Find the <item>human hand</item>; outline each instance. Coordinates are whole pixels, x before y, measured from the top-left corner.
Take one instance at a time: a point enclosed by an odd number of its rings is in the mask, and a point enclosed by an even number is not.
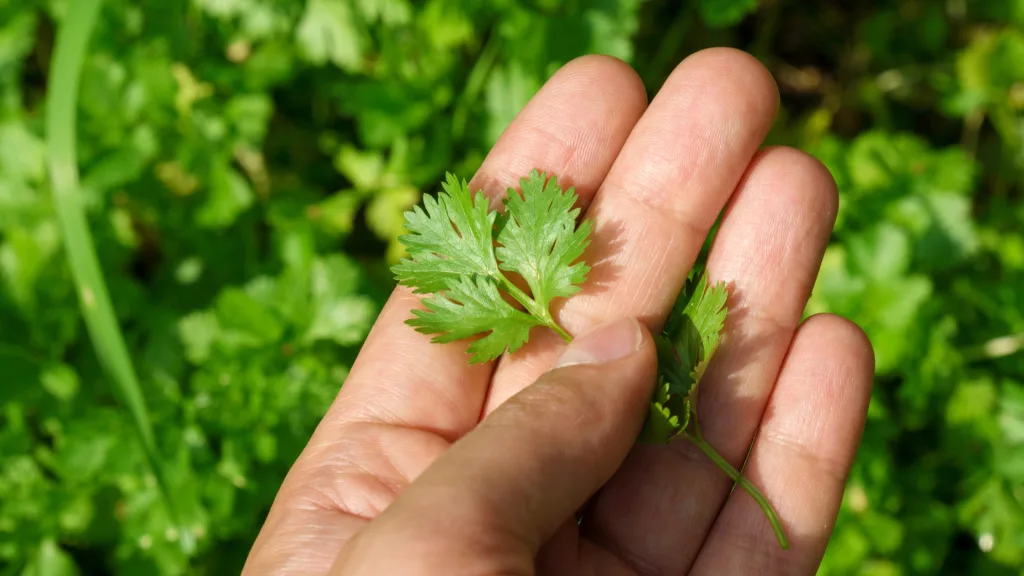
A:
[[[758,150],[776,114],[779,94],[768,72],[751,57],[730,49],[701,51],[680,64],[649,106],[638,75],[619,61],[591,55],[569,63],[549,81],[507,129],[469,185],[494,197],[534,167],[558,175],[563,185],[574,185],[594,229],[585,259],[594,266],[580,293],[555,305],[558,322],[577,337],[568,348],[555,334],[536,329],[526,347],[494,364],[470,366],[465,362],[465,343],[435,344],[403,323],[420,300],[403,287],[395,291],[372,330],[339,395],[287,477],[249,557],[245,573],[302,574],[529,574],[814,574],[824,552],[865,420],[873,370],[871,345],[853,324],[831,315],[800,321],[838,209],[835,185],[825,168],[803,153],[785,148]],[[725,338],[701,384],[699,411],[704,438],[734,465],[741,465],[756,434],[744,474],[767,495],[790,536],[792,548],[782,551],[758,505],[684,438],[665,446],[634,446],[654,384],[656,362],[649,332],[663,323],[712,225],[724,206],[726,212],[708,257],[709,280],[727,282],[731,293]],[[604,362],[579,363],[587,348],[603,350]],[[576,363],[551,370],[563,353]]]

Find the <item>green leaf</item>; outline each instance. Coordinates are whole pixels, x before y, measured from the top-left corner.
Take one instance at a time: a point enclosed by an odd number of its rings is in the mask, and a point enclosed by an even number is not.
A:
[[[998,418],[1000,426],[1007,441],[1024,449],[1024,385],[1014,382],[1008,382],[1005,386],[1000,413]]]
[[[532,326],[549,326],[567,340],[572,339],[552,318],[549,307],[552,298],[569,296],[579,290],[574,284],[584,281],[587,269],[583,263],[573,263],[583,253],[591,227],[586,222],[577,228],[574,222],[580,210],[573,208],[575,196],[571,191],[563,193],[554,179],[546,186],[544,177],[535,170],[523,183],[522,196],[510,189],[506,205],[507,211],[496,228],[497,212],[489,210],[487,199],[479,192],[473,197],[466,183],[449,174],[439,198],[425,197],[422,205],[405,214],[409,234],[399,237],[411,256],[391,268],[401,284],[413,287],[415,293],[433,293],[424,303],[428,310],[414,311],[415,317],[408,322],[423,333],[439,334],[434,341],[447,342],[485,333],[489,334],[470,345],[471,362],[483,362],[522,347]],[[533,293],[528,295],[503,274],[502,270],[519,273]],[[527,312],[519,311],[505,300],[502,290],[521,304]]]
[[[728,292],[723,282],[709,287],[706,271],[698,277],[690,277],[679,296],[660,335],[655,336],[660,386],[652,401],[651,412],[640,436],[649,442],[665,442],[688,428],[698,385],[708,364],[719,346],[727,312]]]
[[[225,118],[231,122],[240,138],[246,143],[253,146],[258,146],[263,143],[268,128],[269,120],[273,112],[273,101],[266,94],[240,94],[229,101],[225,109]]]
[[[395,26],[407,23],[411,16],[411,9],[409,3],[405,0],[356,0],[356,3],[364,16],[367,20],[374,21],[378,20],[390,26]]]
[[[68,401],[74,398],[78,391],[80,385],[77,373],[70,367],[65,364],[53,364],[45,368],[42,373],[40,379],[42,387],[57,399],[63,401]]]
[[[435,198],[425,195],[423,204],[406,213],[407,228],[410,233],[399,237],[411,255],[392,268],[399,283],[414,287],[414,293],[421,294],[446,290],[452,282],[477,275],[494,279],[500,276],[492,242],[492,230],[497,214],[488,210],[488,201],[481,192],[472,195],[465,180],[460,182],[454,175],[448,174],[441,193]]]
[[[275,314],[248,294],[236,288],[229,288],[222,292],[217,300],[216,309],[218,323],[224,331],[229,331],[233,333],[233,340],[239,344],[257,346],[275,342],[280,338],[283,332],[283,326]]]
[[[929,216],[930,226],[919,236],[917,250],[919,258],[926,267],[934,270],[947,268],[975,254],[979,246],[976,227],[971,217],[972,208],[970,199],[950,193],[939,193],[925,197],[924,204]]]
[[[23,181],[32,182],[38,182],[42,180],[45,174],[46,149],[44,143],[34,134],[26,129],[23,124],[5,122],[0,125],[0,174]]]
[[[952,426],[959,426],[991,422],[991,415],[998,397],[996,387],[990,379],[982,378],[974,381],[963,382],[959,384],[950,398],[946,406],[946,421]]]
[[[358,24],[350,2],[346,0],[309,0],[304,14],[296,30],[298,44],[307,58],[316,65],[330,62],[343,69],[355,71],[361,67],[366,44],[365,33]]]
[[[909,238],[905,232],[897,227],[888,223],[882,223],[848,239],[850,263],[859,276],[876,281],[885,281],[899,278],[909,270],[912,258],[912,252]]]
[[[682,360],[673,343],[666,337],[662,334],[655,335],[654,339],[657,353],[660,377],[664,380],[666,396],[663,402],[667,400],[667,393],[684,396],[688,395],[694,383],[692,369],[684,367]]]
[[[218,17],[225,19],[235,17],[244,13],[244,11],[253,9],[253,0],[193,0],[193,3],[209,14]]]
[[[139,127],[132,133],[130,142],[103,157],[93,164],[84,173],[82,179],[82,187],[91,191],[105,191],[128,185],[140,178],[148,164],[158,152],[158,144],[152,129],[147,124]]]
[[[638,439],[639,443],[654,444],[663,444],[667,442],[686,426],[679,422],[679,416],[672,414],[670,410],[658,402],[651,402],[648,415]]]
[[[372,300],[363,296],[348,296],[328,300],[319,304],[316,308],[314,318],[304,337],[307,342],[312,342],[322,340],[330,340],[342,346],[351,346],[358,345],[365,337],[375,317],[376,308]]]
[[[5,69],[22,61],[31,51],[35,41],[37,20],[40,13],[33,9],[26,9],[21,11],[15,10],[13,16],[9,13],[17,4],[8,1],[4,16],[4,20],[0,20],[0,70]],[[0,147],[0,151],[7,152],[6,148]]]
[[[211,312],[197,312],[182,317],[178,324],[178,333],[185,350],[185,357],[194,364],[201,364],[206,361],[209,356],[214,343],[219,336],[220,328],[216,315]]]
[[[697,4],[702,19],[710,28],[722,28],[734,25],[740,22],[749,14],[757,10],[758,0],[700,0]]]
[[[355,262],[341,255],[334,254],[315,260],[311,268],[311,289],[314,300],[321,301],[348,295],[356,292],[361,272]]]
[[[116,418],[106,422],[100,422],[100,413],[72,423],[68,426],[68,433],[63,436],[57,444],[57,461],[59,473],[65,478],[65,484],[82,484],[95,483],[97,477],[112,473],[110,468],[113,461],[124,457],[132,452],[123,444],[127,441],[119,437],[125,430],[120,420]],[[112,413],[107,412],[101,416],[111,417]]]
[[[344,144],[334,158],[334,166],[341,174],[351,181],[357,189],[369,189],[379,186],[385,171],[384,159],[380,152],[371,150],[360,150],[349,144]]]
[[[79,572],[72,556],[65,551],[51,538],[47,538],[40,545],[30,562],[21,573],[24,576],[76,576]]]
[[[252,205],[254,198],[252,190],[248,183],[238,172],[222,163],[216,163],[210,176],[209,198],[195,216],[199,225],[210,228],[223,228],[232,224],[238,216]]]
[[[38,295],[36,288],[37,282],[61,245],[56,227],[49,221],[43,223],[31,230],[24,228],[16,228],[8,233],[6,242],[0,245],[0,277],[12,300],[27,314],[34,309]]]
[[[728,294],[725,284],[721,282],[709,287],[706,271],[695,279],[690,280],[678,299],[663,330],[664,337],[670,342],[675,351],[682,370],[691,375],[692,381],[697,384],[719,345],[727,313],[726,305]]]
[[[521,179],[522,195],[509,188],[506,200],[507,218],[498,236],[499,245],[495,252],[503,270],[516,272],[526,280],[532,297],[541,308],[547,309],[554,298],[566,298],[578,292],[590,269],[584,262],[578,262],[589,242],[591,223],[588,219],[576,227],[576,220],[581,210],[574,207],[577,197],[572,188],[563,192],[554,176],[548,180],[544,174],[533,169],[528,178]]]
[[[364,195],[355,190],[343,190],[310,207],[310,211],[319,228],[329,235],[344,235],[352,231],[356,215],[363,202]]]
[[[368,225],[379,238],[386,240],[397,239],[403,230],[404,222],[403,214],[415,204],[420,198],[419,191],[409,186],[402,186],[383,190],[373,195],[366,207],[366,220]]]
[[[355,263],[339,255],[333,255],[314,262],[311,272],[311,290],[313,301],[313,318],[304,336],[307,342],[326,340],[332,341],[342,346],[358,345],[366,335],[376,316],[376,307],[371,299],[356,292],[360,275]]]
[[[497,67],[489,76],[485,92],[486,102],[488,110],[487,140],[493,144],[502,133],[535,93],[539,90],[541,83],[540,79],[528,73],[519,62],[511,62]]]
[[[423,303],[427,310],[413,310],[414,317],[407,322],[421,333],[438,334],[431,341],[441,343],[456,341],[480,334],[487,335],[469,345],[470,363],[480,363],[495,359],[504,353],[517,351],[527,340],[531,328],[543,324],[532,316],[516,309],[503,299],[494,280],[484,276],[465,276],[451,280],[446,291],[425,299]]]

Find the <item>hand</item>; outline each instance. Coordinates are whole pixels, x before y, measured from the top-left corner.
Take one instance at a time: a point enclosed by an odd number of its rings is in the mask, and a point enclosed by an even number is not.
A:
[[[824,554],[865,419],[873,372],[871,345],[853,324],[829,315],[800,321],[837,213],[837,192],[828,171],[804,153],[784,148],[759,149],[776,115],[779,94],[768,72],[753,58],[731,49],[714,49],[695,54],[680,64],[649,106],[639,77],[628,66],[607,57],[585,56],[566,65],[539,92],[502,135],[470,185],[497,195],[534,167],[556,174],[564,185],[574,185],[595,227],[586,258],[594,267],[581,293],[561,303],[556,318],[576,339],[568,348],[555,334],[536,328],[527,347],[495,364],[469,366],[464,342],[436,345],[403,323],[420,299],[398,288],[380,315],[340,393],[286,479],[248,559],[246,573],[335,574],[813,574]],[[684,438],[667,446],[634,446],[654,384],[656,362],[649,331],[661,326],[722,207],[727,210],[707,259],[710,280],[728,282],[731,296],[725,339],[702,383],[698,410],[706,440],[738,467],[754,442],[744,473],[774,504],[793,546],[782,551],[757,504]]]

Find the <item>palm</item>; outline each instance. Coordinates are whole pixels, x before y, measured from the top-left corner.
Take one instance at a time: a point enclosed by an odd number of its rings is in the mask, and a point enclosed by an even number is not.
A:
[[[541,552],[537,565],[549,573],[745,573],[767,569],[773,573],[812,573],[827,541],[867,399],[864,389],[843,385],[872,371],[870,349],[850,324],[827,317],[799,324],[837,211],[834,185],[825,170],[801,153],[785,149],[758,152],[778,106],[776,90],[768,74],[754,60],[735,51],[706,51],[682,64],[649,107],[637,75],[620,63],[604,58],[584,58],[560,71],[507,129],[470,185],[497,194],[534,167],[549,171],[577,189],[595,228],[586,258],[594,267],[582,291],[557,310],[560,323],[574,335],[612,318],[633,315],[655,329],[665,318],[717,215],[728,207],[707,262],[711,279],[728,281],[733,298],[726,339],[703,382],[699,411],[706,438],[736,466],[742,463],[756,431],[758,439],[745,472],[775,504],[793,540],[793,551],[782,553],[756,504],[741,491],[730,495],[731,481],[684,440],[665,447],[638,447],[588,507],[582,524],[570,519]],[[388,302],[339,396],[286,481],[251,556],[276,573],[325,572],[342,545],[389,504],[423,470],[485,415],[545,372],[563,345],[556,335],[536,330],[525,348],[493,365],[468,366],[463,343],[438,345],[403,324],[418,299],[400,288]]]

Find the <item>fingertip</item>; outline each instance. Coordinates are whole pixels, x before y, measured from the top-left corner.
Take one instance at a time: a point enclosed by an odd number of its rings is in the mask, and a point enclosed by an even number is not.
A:
[[[596,80],[597,84],[615,93],[622,99],[624,106],[630,109],[641,109],[646,106],[648,100],[645,86],[638,72],[628,63],[614,56],[601,54],[589,54],[573,58],[557,72],[555,76],[564,75],[570,77],[582,77],[592,80]]]
[[[536,93],[505,129],[470,183],[471,187],[484,190],[489,196],[500,197],[508,187],[513,187],[523,175],[535,168],[557,176],[563,185],[575,187],[582,206],[588,205],[593,195],[602,182],[626,139],[646,107],[646,94],[636,72],[622,61],[608,56],[591,55],[578,58],[561,67]]]
[[[829,217],[830,227],[834,222],[838,210],[839,198],[837,184],[832,174],[822,162],[810,154],[790,146],[770,146],[759,151],[748,169],[747,177],[754,174],[765,174],[780,185],[770,187],[775,194],[794,194],[788,198],[792,203],[809,204],[813,213]],[[763,172],[762,168],[769,169]]]
[[[851,366],[859,367],[868,376],[867,380],[870,385],[875,369],[875,355],[873,345],[870,338],[861,326],[851,320],[835,314],[827,313],[820,313],[808,317],[803,323],[798,333],[813,332],[809,339],[820,343],[819,345],[831,350],[842,350]]]
[[[701,57],[720,61],[740,75],[747,76],[751,83],[764,91],[763,95],[768,96],[771,103],[777,108],[780,100],[780,93],[778,85],[773,75],[764,63],[748,52],[728,47],[714,47],[703,50],[698,53]]]
[[[778,111],[780,102],[780,94],[778,86],[772,74],[762,62],[750,54],[741,50],[729,47],[712,47],[697,51],[685,58],[672,73],[666,83],[678,81],[697,70],[712,76],[711,82],[719,82],[754,98],[749,101],[756,105],[757,116],[774,118]]]

